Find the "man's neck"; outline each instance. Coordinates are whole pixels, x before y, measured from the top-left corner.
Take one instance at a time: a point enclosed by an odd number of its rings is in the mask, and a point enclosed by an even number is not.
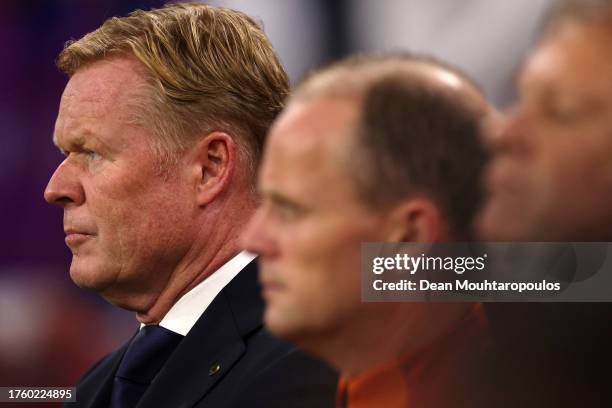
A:
[[[398,304],[386,303],[388,304],[370,304],[366,306],[370,310],[366,313],[361,314],[359,321],[353,324],[348,324],[340,330],[317,340],[308,341],[304,348],[327,361],[337,368],[345,378],[353,378],[365,372],[417,351],[426,346],[457,326],[475,305],[471,304],[416,303]],[[368,313],[372,319],[367,319]]]
[[[241,211],[237,214],[224,214],[222,210],[217,213],[200,223],[203,227],[200,237],[194,243],[188,252],[174,270],[170,276],[167,283],[148,309],[143,311],[137,311],[137,318],[141,323],[150,324],[159,323],[174,304],[184,295],[207,278],[234,256],[242,250],[238,243],[241,226],[245,225],[250,215],[249,211]]]
[[[222,251],[217,252],[208,262],[202,262],[189,264],[186,268],[178,268],[171,277],[168,283],[149,309],[144,312],[137,312],[136,316],[139,322],[146,324],[158,324],[177,301],[184,295],[211,275],[225,263],[239,252],[238,248],[232,245],[224,247]]]

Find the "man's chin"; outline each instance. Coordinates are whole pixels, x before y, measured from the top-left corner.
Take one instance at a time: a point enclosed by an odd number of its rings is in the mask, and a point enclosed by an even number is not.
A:
[[[264,323],[268,332],[275,336],[292,342],[297,337],[299,337],[298,333],[299,331],[295,319],[289,319],[282,313],[274,308],[267,306],[264,315]]]
[[[114,277],[106,271],[100,270],[103,269],[77,263],[73,260],[70,270],[70,276],[72,280],[79,288],[101,293],[108,289],[114,283]]]
[[[486,204],[477,218],[475,224],[476,233],[479,240],[494,241],[517,241],[524,237],[525,221],[517,211],[518,209],[513,210],[493,200]]]
[[[310,350],[309,346],[313,341],[317,342],[323,332],[323,329],[312,323],[308,317],[300,314],[282,313],[282,311],[277,309],[271,309],[267,306],[264,316],[264,323],[267,331],[274,336],[299,346],[306,350]]]

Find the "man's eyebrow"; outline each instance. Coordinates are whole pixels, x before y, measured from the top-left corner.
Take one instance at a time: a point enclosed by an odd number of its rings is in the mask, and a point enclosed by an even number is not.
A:
[[[258,190],[260,197],[265,198],[273,202],[284,206],[295,207],[302,207],[299,203],[277,191],[263,190]]]
[[[71,137],[70,139],[66,144],[67,149],[74,148],[81,148],[86,143],[86,139],[81,135],[77,135],[79,136]],[[58,147],[61,151],[67,150],[60,145],[60,142],[57,133],[54,133],[52,138],[54,145]]]
[[[63,154],[66,155],[66,150],[60,146],[57,136],[58,135],[54,133],[52,139],[53,144],[54,144],[59,151]]]

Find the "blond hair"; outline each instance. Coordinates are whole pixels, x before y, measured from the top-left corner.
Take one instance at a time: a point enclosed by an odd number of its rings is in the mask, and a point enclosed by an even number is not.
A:
[[[107,20],[102,26],[78,40],[68,42],[58,57],[57,66],[70,76],[83,66],[114,55],[131,54],[140,61],[146,72],[149,96],[139,104],[137,123],[150,129],[156,136],[154,146],[164,161],[174,160],[179,152],[191,145],[197,135],[216,130],[223,130],[237,136],[237,143],[253,174],[260,159],[264,140],[269,127],[281,109],[289,88],[287,76],[270,43],[260,27],[253,19],[238,11],[201,4],[182,3],[148,11],[137,10],[125,17],[114,17]]]

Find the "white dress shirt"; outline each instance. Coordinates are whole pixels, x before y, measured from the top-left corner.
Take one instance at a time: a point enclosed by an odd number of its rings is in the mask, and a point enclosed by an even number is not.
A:
[[[257,256],[246,251],[242,251],[227,262],[217,270],[180,298],[170,309],[158,325],[171,331],[185,336],[191,329],[199,318],[220,292],[230,281]],[[145,324],[141,324],[141,329],[144,325]]]

